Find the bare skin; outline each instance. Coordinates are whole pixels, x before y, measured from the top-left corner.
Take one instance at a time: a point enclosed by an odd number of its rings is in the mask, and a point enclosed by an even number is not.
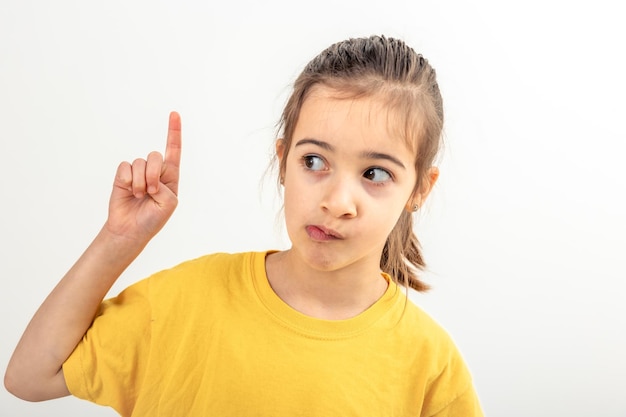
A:
[[[292,246],[289,250],[272,254],[266,258],[266,269],[269,282],[275,292],[284,302],[303,314],[321,319],[338,320],[354,317],[373,305],[384,293],[388,286],[380,271],[380,259],[387,239],[403,211],[411,212],[414,204],[422,205],[437,178],[438,170],[431,167],[426,183],[416,192],[417,173],[414,166],[415,155],[403,139],[392,134],[385,102],[374,96],[348,99],[329,87],[316,86],[310,92],[301,109],[288,150],[283,140],[277,141],[276,154],[281,161],[285,161],[285,170],[281,175],[284,192],[284,208],[285,222]]]
[[[315,100],[310,98],[302,112],[295,134],[299,141],[289,153],[285,178],[286,216],[293,246],[290,250],[273,254],[267,258],[266,269],[270,283],[277,295],[296,310],[313,317],[335,320],[353,317],[365,310],[381,297],[387,287],[387,281],[380,275],[379,262],[384,243],[402,210],[410,210],[414,203],[421,204],[437,179],[438,171],[431,167],[428,187],[414,194],[415,175],[410,154],[401,142],[386,139],[386,124],[377,118],[372,126],[358,118],[371,112],[356,110],[370,109],[371,102],[337,101],[323,94]],[[124,162],[118,167],[109,204],[109,214],[106,222],[92,243],[42,304],[25,331],[9,363],[5,376],[5,387],[15,395],[28,401],[40,401],[69,395],[62,369],[63,364],[87,331],[101,302],[117,279],[165,224],[177,206],[181,146],[181,123],[178,113],[171,113],[165,157],[156,152],[130,163]],[[406,169],[394,167],[387,154],[395,156]],[[282,159],[285,150],[278,141],[277,154]],[[327,147],[317,145],[311,138],[323,139]],[[306,200],[299,198],[302,190],[309,190]],[[379,216],[388,211],[397,213],[396,217]],[[312,158],[315,163],[310,168],[302,163]],[[392,179],[384,174],[384,168],[395,173]],[[326,164],[320,169],[316,166],[323,160]]]
[[[110,199],[108,219],[91,244],[45,300],[32,319],[18,344],[8,365],[4,380],[5,388],[16,396],[29,401],[40,401],[70,395],[63,375],[62,366],[88,329],[101,302],[117,279],[165,224],[177,206],[181,147],[181,122],[178,114],[174,112],[170,113],[165,158],[158,152],[151,152],[146,159],[136,159],[133,163],[123,162],[118,167]]]

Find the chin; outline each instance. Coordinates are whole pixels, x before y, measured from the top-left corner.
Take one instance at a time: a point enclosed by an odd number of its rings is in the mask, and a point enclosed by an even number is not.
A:
[[[334,252],[328,248],[324,248],[321,251],[319,247],[317,250],[313,249],[307,249],[298,251],[302,260],[312,269],[324,272],[329,272],[340,269],[348,264],[338,258],[336,251]]]

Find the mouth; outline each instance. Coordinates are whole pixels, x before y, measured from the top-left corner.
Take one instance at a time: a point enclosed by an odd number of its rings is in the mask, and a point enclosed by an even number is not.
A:
[[[319,225],[308,225],[305,229],[310,238],[317,241],[325,241],[338,240],[343,239],[343,236],[337,232],[331,229],[329,229]]]

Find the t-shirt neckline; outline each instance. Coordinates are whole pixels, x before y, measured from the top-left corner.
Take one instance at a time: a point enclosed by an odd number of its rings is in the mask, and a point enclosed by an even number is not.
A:
[[[256,293],[260,301],[271,315],[281,324],[294,331],[313,338],[334,339],[351,337],[368,329],[385,316],[400,302],[400,293],[398,285],[385,273],[382,274],[388,282],[388,286],[385,292],[376,302],[363,312],[352,318],[337,320],[320,319],[308,316],[296,310],[281,299],[270,286],[265,269],[265,259],[267,255],[277,251],[255,252],[251,264],[251,274]]]

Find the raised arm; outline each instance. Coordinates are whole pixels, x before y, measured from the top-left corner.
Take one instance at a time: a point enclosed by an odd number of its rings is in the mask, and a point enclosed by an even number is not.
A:
[[[87,331],[102,300],[121,274],[165,224],[175,209],[177,202],[181,148],[181,122],[178,114],[173,111],[170,115],[165,158],[158,152],[151,152],[146,159],[137,159],[131,163],[123,162],[118,167],[109,204],[109,213],[106,223],[90,245],[46,299],[32,318],[16,348],[6,370],[4,384],[8,391],[25,400],[38,401],[69,395],[62,372],[63,364]]]

